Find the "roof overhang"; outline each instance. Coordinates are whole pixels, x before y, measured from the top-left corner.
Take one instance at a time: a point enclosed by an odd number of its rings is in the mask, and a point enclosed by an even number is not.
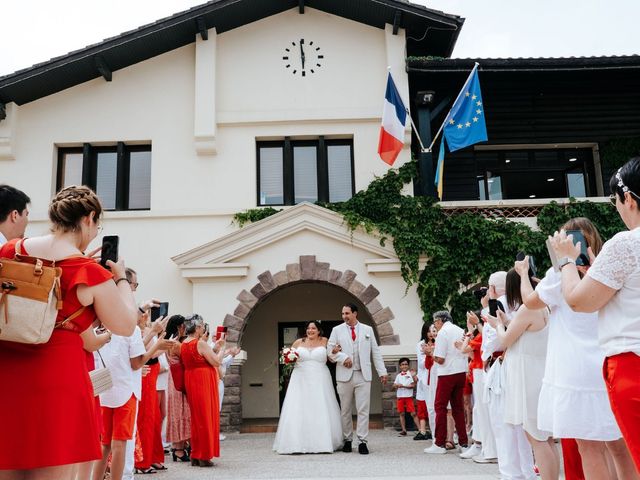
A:
[[[413,4],[405,0],[213,0],[204,4],[67,54],[16,72],[0,78],[0,103],[14,103],[21,105],[101,76],[108,80],[113,72],[194,42],[197,34],[205,37],[208,29],[215,28],[218,34],[222,33],[293,8],[304,10],[304,6],[316,9],[378,28],[384,28],[387,23],[406,30],[409,36],[422,37],[429,33],[420,54],[447,56],[451,53],[465,19]]]
[[[407,68],[409,72],[437,73],[470,72],[476,62],[479,63],[479,70],[486,72],[517,72],[584,71],[640,69],[640,55],[631,55],[629,56],[618,56],[547,58],[495,58],[473,59],[455,59],[447,58],[437,59],[429,57],[412,57],[407,59]]]

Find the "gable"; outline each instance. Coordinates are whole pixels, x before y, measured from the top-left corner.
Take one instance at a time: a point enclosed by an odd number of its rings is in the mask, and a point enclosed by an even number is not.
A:
[[[213,0],[207,3],[112,38],[0,78],[0,104],[14,102],[21,105],[101,76],[110,81],[112,72],[194,42],[197,34],[206,39],[211,28],[219,34],[296,7],[299,12],[304,12],[306,6],[330,13],[378,28],[384,28],[386,24],[394,25],[394,31],[403,27],[411,37],[420,38],[430,31],[429,40],[406,49],[411,54],[450,56],[464,19],[400,0],[231,0]]]
[[[171,258],[181,268],[205,267],[224,264],[233,267],[233,262],[254,252],[303,232],[310,232],[321,237],[328,238],[376,257],[376,261],[398,261],[395,253],[388,241],[385,247],[380,245],[380,237],[374,233],[367,233],[359,229],[352,232],[344,222],[343,217],[339,214],[319,206],[307,203],[302,203],[255,223],[248,225],[237,231]]]

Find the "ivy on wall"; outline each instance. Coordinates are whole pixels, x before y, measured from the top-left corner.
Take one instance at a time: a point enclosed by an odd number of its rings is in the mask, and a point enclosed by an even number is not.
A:
[[[369,232],[376,231],[381,235],[381,244],[391,241],[401,263],[401,272],[408,288],[416,283],[425,321],[429,319],[435,310],[450,309],[455,320],[463,324],[466,311],[478,308],[478,303],[472,295],[472,288],[486,281],[491,273],[511,268],[517,252],[522,251],[535,257],[540,276],[550,267],[544,240],[570,218],[581,216],[588,217],[596,224],[605,240],[625,228],[610,203],[572,202],[564,206],[553,202],[544,207],[538,215],[539,231],[533,230],[523,223],[501,219],[489,219],[479,214],[469,212],[460,214],[448,215],[432,198],[406,195],[402,193],[403,186],[413,181],[418,176],[417,163],[412,161],[397,169],[393,169],[370,183],[367,189],[358,192],[347,202],[319,205],[342,214],[346,223],[352,230],[361,227]],[[234,220],[240,227],[247,222],[259,220],[277,212],[273,207],[246,211],[235,215]],[[428,259],[426,267],[420,271],[419,264],[421,256]]]
[[[609,168],[618,168],[625,164],[630,158],[640,154],[640,137],[630,137],[626,138],[615,138],[600,144],[600,153],[603,164]]]

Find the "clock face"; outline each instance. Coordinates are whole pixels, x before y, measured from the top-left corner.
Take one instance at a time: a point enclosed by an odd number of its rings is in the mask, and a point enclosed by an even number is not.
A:
[[[290,45],[285,50],[282,58],[285,68],[294,75],[298,75],[303,77],[317,73],[323,62],[324,56],[319,46],[315,45],[313,41],[305,42],[304,37],[296,41],[292,41]]]

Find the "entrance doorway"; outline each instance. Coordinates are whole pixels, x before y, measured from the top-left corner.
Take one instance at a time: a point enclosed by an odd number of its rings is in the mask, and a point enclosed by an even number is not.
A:
[[[321,319],[331,327],[324,331],[324,336],[330,336],[330,328],[341,323],[341,307],[347,303],[355,303],[359,308],[359,321],[375,328],[371,317],[366,308],[349,292],[340,287],[327,282],[311,281],[286,285],[272,292],[250,312],[242,338],[242,347],[247,353],[248,358],[241,371],[242,419],[278,419],[283,397],[279,388],[280,369],[279,360],[279,353],[283,345],[292,343],[294,336],[302,336],[305,323],[311,320]],[[371,415],[382,414],[382,388],[378,377],[374,374],[371,387]],[[289,341],[285,343],[285,332]]]

